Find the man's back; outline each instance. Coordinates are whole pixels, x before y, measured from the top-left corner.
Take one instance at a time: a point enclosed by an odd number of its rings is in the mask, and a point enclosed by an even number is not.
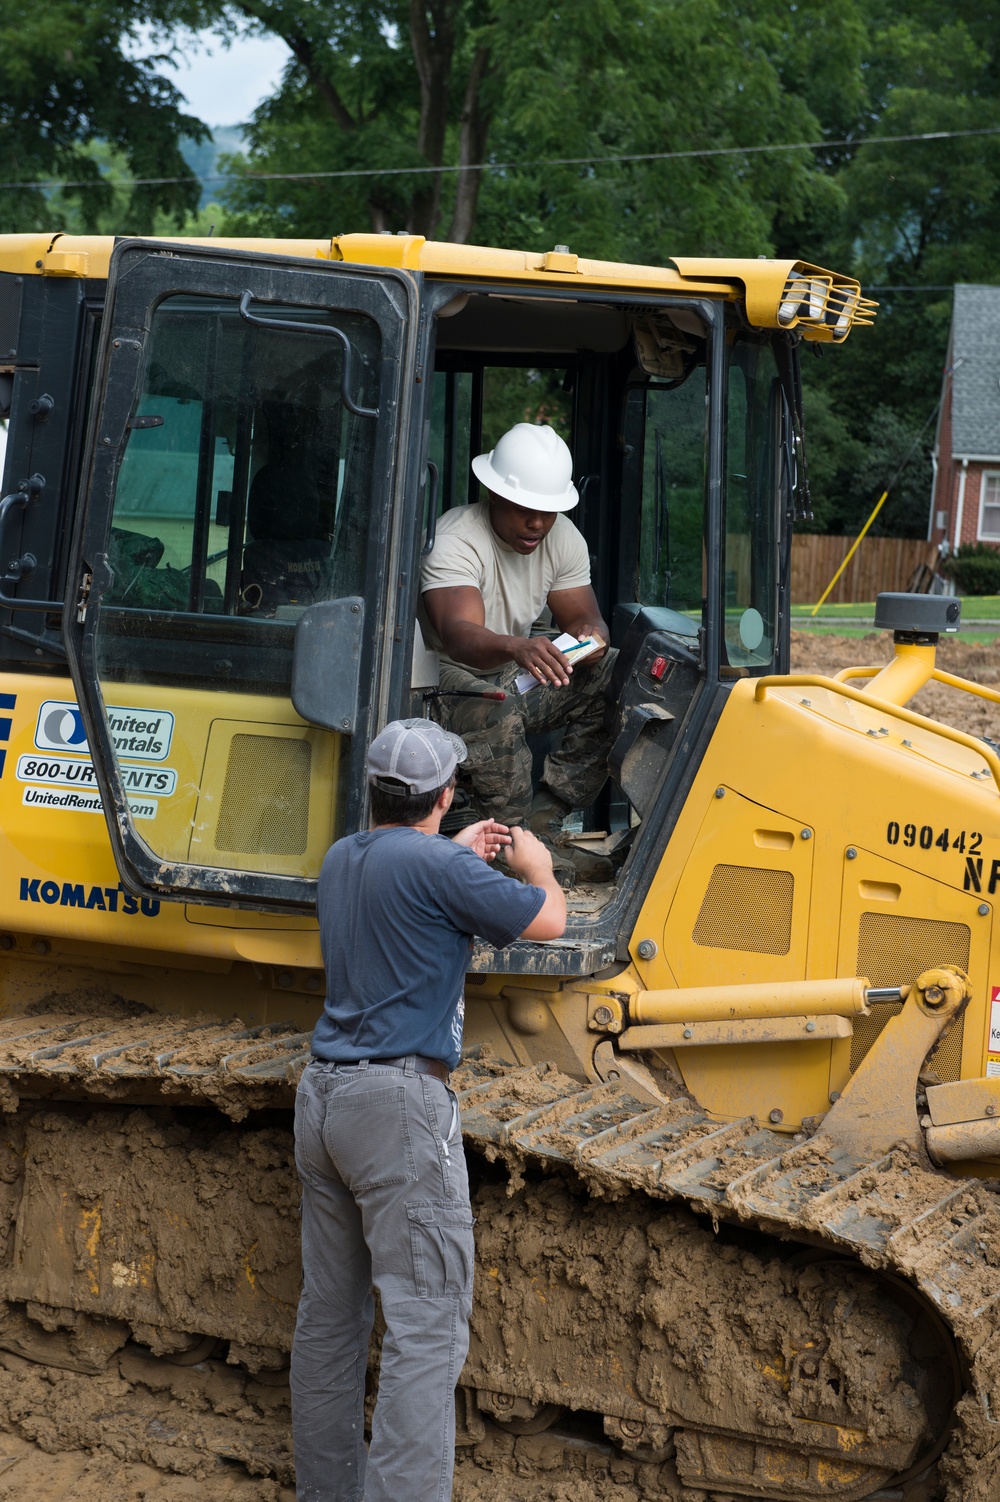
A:
[[[410,827],[383,826],[339,841],[329,850],[320,875],[317,905],[327,982],[327,1000],[313,1037],[313,1052],[320,1058],[349,1063],[367,1057],[417,1053],[440,1059],[455,1068],[460,1058],[462,991],[473,933],[502,948],[519,935],[539,910],[543,898],[538,890],[501,876],[470,850],[439,835],[428,835]]]

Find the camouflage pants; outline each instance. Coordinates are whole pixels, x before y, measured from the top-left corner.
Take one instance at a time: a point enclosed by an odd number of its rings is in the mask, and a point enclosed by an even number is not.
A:
[[[441,688],[475,690],[498,686],[508,693],[503,702],[477,699],[443,698],[433,701],[435,719],[464,739],[469,757],[459,769],[460,785],[470,791],[477,817],[493,817],[506,824],[525,822],[532,800],[532,754],[526,742],[527,734],[564,728],[562,743],[545,758],[543,781],[550,791],[573,809],[591,805],[606,781],[611,737],[604,727],[605,693],[617,654],[611,650],[598,662],[584,661],[575,667],[567,687],[536,686],[523,695],[513,686],[520,669],[513,663],[484,679],[451,664],[441,664]]]

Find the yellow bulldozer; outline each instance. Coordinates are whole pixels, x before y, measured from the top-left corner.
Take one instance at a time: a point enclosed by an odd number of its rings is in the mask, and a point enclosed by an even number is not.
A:
[[[997,701],[1000,695],[937,670],[936,640],[959,627],[959,601],[944,596],[882,595],[875,622],[895,637],[893,661],[828,677],[789,674],[790,560],[794,514],[807,501],[798,356],[803,343],[838,345],[873,313],[855,281],[797,261],[678,258],[659,268],[445,244],[403,234],[224,243],[31,235],[0,236],[0,411],[9,421],[0,529],[0,1423],[48,1447],[96,1447],[213,1484],[238,1470],[285,1487],[292,1481],[286,1374],[298,1289],[298,1224],[290,1110],[324,992],[313,896],[328,844],[366,822],[365,746],[388,718],[432,712],[439,672],[418,625],[419,568],[443,511],[477,498],[468,461],[515,421],[548,421],[570,441],[596,592],[615,639],[610,792],[564,838],[615,857],[615,881],[576,887],[562,940],[472,951],[459,1089],[479,1227],[473,1341],[460,1384],[458,1495],[591,1496],[691,1502],[983,1499],[997,1496],[1000,1236],[1000,957],[992,930],[1000,871],[999,749],[906,707],[931,677]]]

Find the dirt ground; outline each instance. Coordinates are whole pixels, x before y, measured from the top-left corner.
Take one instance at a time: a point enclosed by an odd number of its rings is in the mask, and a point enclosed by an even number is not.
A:
[[[794,630],[791,634],[791,668],[793,672],[817,673],[831,676],[847,666],[881,665],[892,658],[892,642],[887,633],[876,633],[860,638],[848,638]],[[971,734],[1000,740],[1000,705],[933,681],[907,707]],[[1000,691],[1000,639],[941,637],[937,653],[937,666],[941,670]],[[863,680],[855,687],[864,688]]]

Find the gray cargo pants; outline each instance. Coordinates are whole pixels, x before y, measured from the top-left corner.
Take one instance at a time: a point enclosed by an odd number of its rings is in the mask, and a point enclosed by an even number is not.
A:
[[[295,1122],[296,1165],[302,1182],[302,1286],[292,1356],[291,1381],[297,1496],[300,1502],[444,1502],[451,1497],[455,1433],[454,1392],[467,1354],[473,1278],[473,1220],[456,1097],[442,1081],[401,1066],[332,1064],[313,1059],[297,1087]],[[378,1289],[386,1325],[370,1449],[366,1454],[363,1410],[368,1349],[374,1314],[373,1286]]]

